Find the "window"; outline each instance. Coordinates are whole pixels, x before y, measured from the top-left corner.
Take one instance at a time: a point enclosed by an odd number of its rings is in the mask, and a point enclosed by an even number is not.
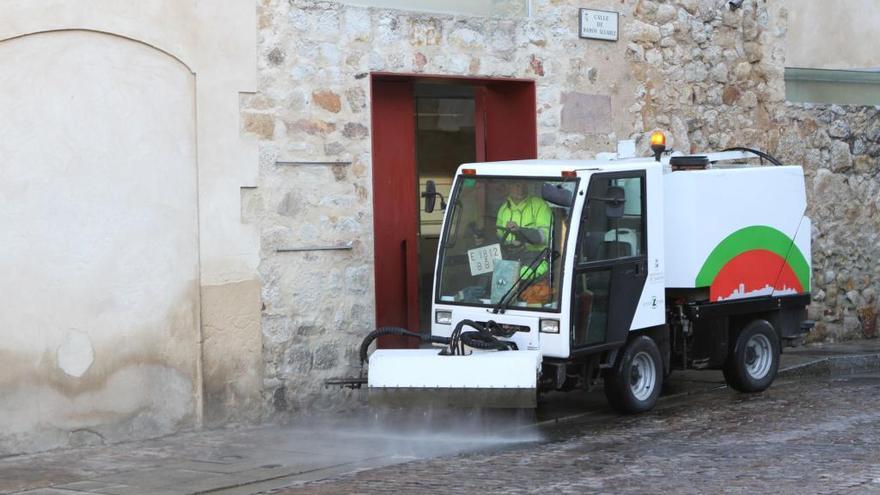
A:
[[[642,208],[642,177],[617,177],[605,175],[595,175],[591,179],[587,201],[582,222],[578,262],[585,263],[637,256],[643,255],[644,250],[644,236]]]
[[[541,198],[541,191],[546,183],[575,192],[577,183],[573,181],[561,181],[556,178],[482,176],[459,176],[449,204],[444,235],[439,248],[437,303],[479,306],[493,306],[517,292],[507,293],[520,282],[528,283],[525,287],[535,287],[533,291],[524,290],[518,299],[510,300],[511,307],[527,307],[534,310],[559,311],[561,301],[566,239],[570,224],[570,208],[549,204]]]
[[[480,16],[515,17],[528,17],[530,8],[530,0],[343,0],[343,3],[368,7],[397,9],[417,11]]]
[[[622,297],[641,272],[632,270],[634,265],[643,265],[646,253],[644,204],[644,172],[623,172],[608,174],[596,174],[591,177],[586,202],[583,210],[575,271],[571,345],[573,349],[602,344],[620,337],[617,333],[608,333],[612,329],[620,327],[620,321],[615,322],[615,310],[619,321],[621,313],[620,305],[611,303],[615,296]]]

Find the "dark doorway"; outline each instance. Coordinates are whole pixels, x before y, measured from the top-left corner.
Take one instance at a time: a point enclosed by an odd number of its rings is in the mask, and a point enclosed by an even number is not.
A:
[[[435,180],[442,195],[447,196],[455,170],[461,163],[535,158],[537,153],[535,88],[533,81],[447,78],[374,74],[372,78],[372,146],[375,249],[376,319],[378,326],[396,326],[429,333],[433,274],[442,213],[425,214],[420,206],[419,195],[428,179]],[[418,344],[404,339],[386,338],[380,340],[381,347],[399,347]]]
[[[477,145],[475,117],[475,88],[469,85],[453,84],[416,83],[414,87],[416,103],[416,167],[419,183],[419,192],[424,192],[427,180],[433,180],[444,198],[448,198],[455,172],[459,164],[477,162]],[[431,327],[430,315],[433,275],[443,214],[439,208],[432,213],[426,213],[420,207],[419,227],[419,327],[423,332]]]

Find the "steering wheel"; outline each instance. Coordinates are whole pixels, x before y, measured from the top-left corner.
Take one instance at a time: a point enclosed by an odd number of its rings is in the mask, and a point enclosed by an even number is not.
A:
[[[499,240],[501,247],[502,251],[505,255],[510,254],[515,254],[520,253],[524,249],[525,243],[521,241],[518,245],[511,243],[506,240],[508,236],[512,234],[516,237],[516,231],[510,228],[505,227],[502,232],[502,233],[497,236]]]

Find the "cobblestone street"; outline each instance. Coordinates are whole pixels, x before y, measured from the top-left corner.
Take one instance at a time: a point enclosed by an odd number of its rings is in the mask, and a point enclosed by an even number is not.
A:
[[[39,495],[112,494],[180,495],[210,493],[214,495],[376,493],[736,493],[880,493],[880,340],[802,347],[783,354],[781,375],[766,393],[742,395],[725,388],[720,371],[674,372],[655,411],[641,416],[623,417],[611,412],[600,389],[589,393],[550,394],[538,410],[536,415],[507,412],[422,411],[402,410],[392,413],[371,408],[350,416],[304,417],[290,424],[193,431],[150,440],[67,449],[0,458],[0,493]]]
[[[880,493],[880,372],[833,378],[779,381],[765,393],[747,396],[727,389],[669,401],[650,413],[634,417],[594,416],[546,427],[546,441],[505,450],[466,454],[384,467],[338,478],[264,493],[285,494],[388,493],[841,493],[845,494]]]

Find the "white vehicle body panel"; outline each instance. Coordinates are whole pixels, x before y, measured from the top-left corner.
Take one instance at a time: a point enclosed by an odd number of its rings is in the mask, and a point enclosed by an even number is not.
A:
[[[513,352],[475,351],[471,355],[439,356],[440,349],[399,349],[376,350],[369,358],[368,388],[402,388],[535,389],[537,385],[537,377],[541,368],[542,356],[539,351],[517,351]]]
[[[488,308],[449,305],[445,306],[439,303],[435,305],[435,310],[446,310],[452,312],[452,321],[470,320],[483,323],[492,320],[500,324],[505,324],[522,326],[530,328],[529,332],[517,332],[511,337],[504,340],[512,341],[517,344],[517,348],[521,350],[539,350],[541,346],[539,330],[539,319],[544,318],[559,318],[555,313],[547,313],[541,314],[533,311],[517,310],[515,305],[502,314],[495,314]],[[432,334],[445,337],[449,337],[455,325],[443,325],[434,323]],[[473,331],[473,328],[465,327],[462,331]]]
[[[808,266],[812,267],[811,250],[812,228],[811,218],[803,216],[794,238],[794,244],[805,258]],[[783,295],[781,291],[775,290],[773,294],[775,296]],[[812,284],[812,280],[810,280],[810,285]]]
[[[803,171],[799,166],[780,166],[776,167],[723,168],[695,171],[672,172],[664,175],[666,231],[666,286],[672,288],[697,288],[697,276],[713,250],[736,231],[750,226],[767,226],[776,229],[795,242],[810,264],[809,219],[804,217],[806,206]],[[759,291],[749,292],[748,297],[771,295],[774,291],[771,286]]]
[[[575,226],[580,221],[590,177],[597,173],[644,170],[646,179],[647,276],[630,329],[636,330],[665,324],[666,314],[665,292],[667,288],[694,288],[696,276],[711,251],[726,237],[738,228],[754,225],[770,225],[791,238],[810,264],[810,220],[804,216],[806,205],[802,167],[796,166],[734,168],[711,168],[706,170],[670,172],[666,156],[662,163],[649,158],[617,160],[531,160],[468,164],[462,165],[455,176],[460,176],[462,169],[475,169],[478,176],[560,177],[563,171],[575,171],[580,180],[571,213],[571,232],[577,232]],[[434,287],[431,334],[448,337],[457,322],[466,319],[482,322],[493,320],[499,323],[529,326],[530,332],[518,332],[509,339],[516,343],[520,351],[496,354],[536,353],[547,357],[566,358],[570,357],[570,339],[574,260],[577,236],[569,235],[567,240],[559,311],[538,311],[511,306],[501,315],[488,308],[436,303],[436,282]],[[540,319],[559,319],[560,333],[539,333]],[[452,312],[452,325],[436,324],[433,316],[439,310]],[[739,151],[710,155],[714,159],[738,159],[747,156]],[[770,289],[766,294],[782,295]]]
[[[665,302],[666,275],[665,266],[665,254],[664,205],[663,172],[662,165],[656,162],[651,162],[646,166],[647,194],[646,212],[648,241],[647,246],[647,277],[636,310],[630,330],[636,330],[664,324],[666,315]]]

